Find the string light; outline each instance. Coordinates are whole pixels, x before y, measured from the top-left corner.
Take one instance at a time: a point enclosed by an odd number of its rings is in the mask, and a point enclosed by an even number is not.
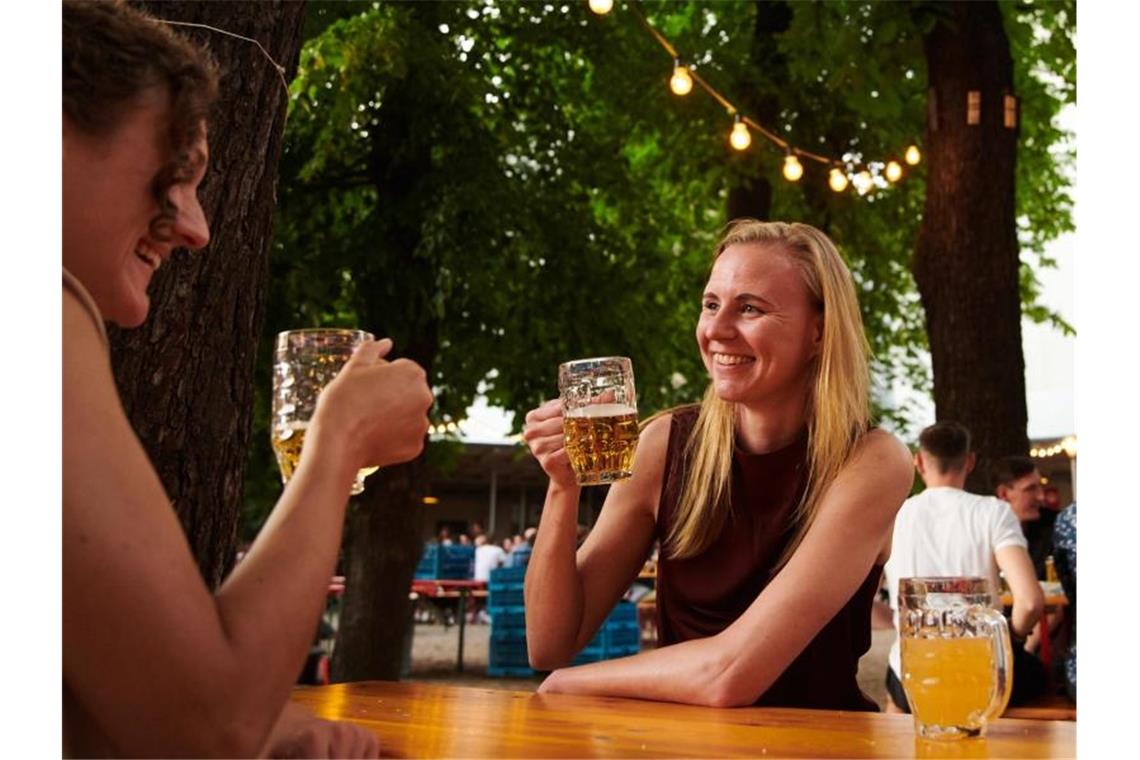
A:
[[[783,169],[783,175],[788,181],[795,182],[799,180],[803,175],[803,166],[794,154],[790,154],[786,156]]]
[[[693,85],[693,81],[688,68],[682,65],[679,59],[675,59],[673,74],[670,80],[670,87],[673,93],[679,96],[687,95],[692,89]]]
[[[836,159],[797,147],[753,119],[741,115],[735,105],[690,68],[681,64],[681,56],[673,44],[651,24],[637,3],[627,3],[625,7],[631,10],[646,30],[673,59],[673,72],[669,81],[672,92],[679,96],[685,96],[696,84],[730,113],[734,114],[734,123],[729,142],[736,151],[747,150],[753,143],[749,127],[786,153],[783,171],[786,179],[795,182],[802,178],[804,170],[800,159],[805,158],[827,166],[834,166],[839,163]],[[829,173],[829,184],[837,193],[847,189],[850,179],[843,171],[833,168]],[[875,185],[874,176],[865,168],[857,175],[860,194],[868,193]],[[903,176],[902,167],[895,160],[886,164],[886,177],[891,182],[897,182]],[[613,0],[589,0],[589,9],[598,14],[608,13],[613,7]],[[911,145],[904,154],[905,161],[912,166],[919,163],[921,155],[916,145]]]
[[[829,174],[829,185],[832,190],[838,193],[844,191],[848,185],[848,179],[844,172],[838,168],[832,168]]]
[[[730,137],[730,142],[732,147],[739,151],[745,150],[751,145],[752,139],[748,129],[742,120],[739,114],[734,115],[734,125]]]

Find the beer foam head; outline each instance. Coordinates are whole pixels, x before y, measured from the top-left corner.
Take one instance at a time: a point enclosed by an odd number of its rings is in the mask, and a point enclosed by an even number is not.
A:
[[[564,417],[571,417],[575,418],[584,417],[590,418],[613,417],[627,415],[632,415],[636,416],[637,412],[635,407],[626,404],[605,403],[599,404],[588,405],[569,410],[564,413]]]

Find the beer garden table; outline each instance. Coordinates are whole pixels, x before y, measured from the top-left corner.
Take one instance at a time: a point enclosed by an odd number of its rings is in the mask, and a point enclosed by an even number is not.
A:
[[[910,715],[773,708],[711,708],[646,701],[389,682],[362,682],[320,687],[297,687],[292,699],[313,709],[320,717],[350,721],[377,733],[385,757],[792,757],[847,758],[1063,758],[1076,756],[1075,722],[1000,719],[990,724],[985,738],[950,742],[917,740]]]

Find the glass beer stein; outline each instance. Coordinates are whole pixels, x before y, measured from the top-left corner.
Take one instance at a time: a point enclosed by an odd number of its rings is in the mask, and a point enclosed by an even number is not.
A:
[[[320,393],[336,376],[351,356],[356,346],[373,337],[369,332],[352,329],[316,328],[280,332],[276,339],[274,362],[271,431],[271,442],[280,468],[283,484],[288,482],[299,463],[306,431]],[[355,495],[364,492],[364,477],[376,471],[378,467],[365,467],[357,473],[351,492]]]
[[[1001,613],[993,607],[994,598],[988,580],[978,577],[941,577],[937,578],[902,578],[899,585],[899,628],[903,687],[913,714],[917,733],[926,739],[956,739],[983,735],[987,721],[1000,716],[1008,702],[1012,685],[1012,650],[1007,623]]]
[[[562,405],[565,446],[579,485],[594,485],[610,483],[630,476],[639,433],[633,372],[630,359],[623,357],[601,357],[566,362],[559,366],[559,386]]]

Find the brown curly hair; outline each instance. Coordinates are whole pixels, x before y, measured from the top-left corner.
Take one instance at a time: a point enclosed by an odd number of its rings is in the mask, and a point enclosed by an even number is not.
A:
[[[64,0],[62,8],[62,32],[63,110],[70,123],[91,137],[105,137],[114,131],[136,103],[140,93],[150,88],[165,87],[171,99],[167,153],[170,157],[153,179],[152,191],[161,211],[151,223],[151,234],[167,241],[178,210],[168,196],[169,187],[190,178],[195,170],[191,151],[200,136],[218,91],[218,66],[207,52],[152,17],[119,1]]]

